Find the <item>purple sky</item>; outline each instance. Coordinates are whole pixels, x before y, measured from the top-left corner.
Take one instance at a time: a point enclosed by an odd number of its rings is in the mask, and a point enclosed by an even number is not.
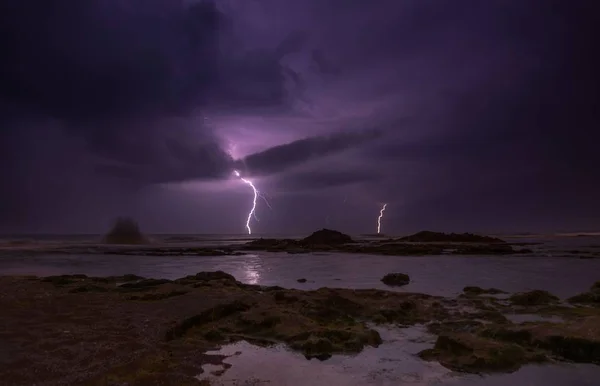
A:
[[[3,54],[0,76],[0,232],[103,232],[117,215],[133,215],[147,232],[243,233],[252,192],[231,173],[236,168],[255,183],[270,201],[272,210],[259,200],[255,233],[306,233],[325,226],[351,233],[374,233],[381,203],[389,203],[381,226],[384,233],[401,233],[424,229],[448,231],[544,231],[600,229],[599,57],[592,37],[599,32],[598,2],[591,0],[223,0],[207,1],[179,0],[4,0],[0,6],[0,43]]]

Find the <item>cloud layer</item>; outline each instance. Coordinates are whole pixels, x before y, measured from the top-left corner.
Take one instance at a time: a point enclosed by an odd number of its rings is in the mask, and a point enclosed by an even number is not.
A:
[[[0,44],[3,54],[0,75],[0,152],[2,188],[0,194],[1,229],[10,230],[96,229],[112,217],[132,211],[152,228],[193,231],[238,231],[237,218],[245,209],[230,204],[246,197],[231,184],[231,169],[238,168],[278,195],[274,212],[266,214],[260,224],[264,232],[285,229],[293,232],[336,223],[350,231],[365,231],[380,202],[389,202],[387,226],[396,231],[423,227],[457,229],[588,228],[600,219],[595,199],[600,192],[597,144],[599,62],[591,38],[597,30],[597,3],[591,0],[514,2],[502,0],[435,1],[263,0],[253,2],[145,0],[71,2],[58,0],[7,0],[0,7]],[[168,184],[204,180],[193,194],[157,192]],[[214,230],[200,219],[217,215],[233,219]],[[203,215],[195,220],[173,210],[173,201]],[[207,184],[221,184],[226,195],[211,194]],[[252,149],[238,157],[229,150],[232,145]]]

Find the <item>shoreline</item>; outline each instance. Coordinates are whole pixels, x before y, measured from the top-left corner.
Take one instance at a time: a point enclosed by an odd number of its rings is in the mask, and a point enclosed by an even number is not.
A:
[[[100,278],[81,275],[66,275],[43,278],[0,276],[0,305],[5,328],[0,340],[11,355],[0,362],[0,375],[10,384],[56,384],[61,382],[90,385],[131,385],[168,382],[184,385],[203,384],[196,378],[205,363],[222,364],[224,357],[205,354],[226,344],[244,340],[260,345],[281,344],[310,358],[326,360],[333,354],[355,354],[370,346],[377,347],[383,340],[371,325],[402,327],[423,325],[437,337],[436,344],[418,355],[425,360],[436,361],[454,371],[473,373],[511,372],[529,363],[552,363],[559,361],[600,364],[600,308],[598,304],[600,284],[596,283],[588,292],[566,303],[543,290],[519,294],[504,294],[502,290],[467,287],[457,298],[371,289],[321,288],[317,290],[303,290],[243,284],[225,272],[200,272],[177,280],[147,279],[132,275]],[[560,322],[532,321],[521,324],[512,322],[507,316],[512,314],[559,318]]]

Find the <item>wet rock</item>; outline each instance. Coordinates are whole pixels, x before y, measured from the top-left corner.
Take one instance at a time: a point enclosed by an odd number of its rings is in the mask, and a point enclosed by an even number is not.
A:
[[[39,280],[44,282],[48,282],[58,287],[80,282],[88,277],[86,275],[78,274],[73,275],[61,275],[44,277]]]
[[[348,235],[342,233],[338,231],[327,229],[322,229],[313,233],[309,236],[301,240],[303,244],[314,245],[337,245],[341,244],[352,243],[353,239]]]
[[[401,241],[414,242],[450,242],[473,243],[505,243],[505,241],[498,238],[487,236],[478,235],[470,233],[446,233],[427,231],[422,231],[415,234],[401,238],[400,239]]]
[[[402,286],[406,285],[410,283],[410,278],[408,275],[401,273],[389,273],[384,276],[381,280],[383,283],[389,286]]]
[[[546,291],[540,290],[535,290],[533,291],[513,294],[513,295],[509,297],[509,301],[514,305],[525,306],[535,306],[546,305],[555,303],[559,302],[559,298]]]
[[[238,300],[237,300],[230,303],[220,304],[201,313],[187,318],[168,330],[165,335],[165,340],[169,341],[185,335],[189,330],[195,327],[222,319],[234,314],[245,311],[251,308],[251,305]]]
[[[307,279],[303,278],[297,279],[297,282],[300,283],[306,283],[307,281]]]
[[[579,304],[584,304],[595,305],[600,306],[600,291],[588,292],[576,295],[567,299],[568,303]]]
[[[554,356],[565,360],[586,363],[600,363],[600,316],[596,314],[595,316],[581,317],[575,321],[568,323],[531,322],[518,325],[492,326],[482,330],[479,335],[501,341],[514,343],[531,350],[543,349],[549,352]]]
[[[576,295],[566,300],[570,303],[594,305],[596,306],[600,306],[600,281],[593,284],[589,291],[581,294]]]
[[[521,347],[515,344],[498,342],[493,340],[483,338],[467,333],[454,333],[450,334],[442,334],[438,338],[433,349],[425,350],[419,353],[420,357],[425,360],[437,360],[444,366],[455,371],[476,373],[487,372],[512,372],[518,370],[522,365],[531,361],[532,357]]]
[[[485,289],[480,287],[474,286],[468,286],[463,288],[463,292],[469,295],[477,295],[488,294],[492,295],[501,294],[507,294],[507,292],[501,290],[496,288],[491,288]]]
[[[108,292],[109,290],[105,287],[100,286],[91,284],[86,284],[69,290],[70,293],[81,293],[100,292]]]
[[[156,301],[183,295],[188,293],[190,291],[182,290],[174,290],[170,291],[162,292],[149,293],[141,295],[137,295],[131,296],[127,298],[128,300],[141,301]]]
[[[117,219],[111,230],[106,234],[103,241],[108,244],[146,244],[150,241],[142,234],[136,221],[130,218],[121,217]]]
[[[121,284],[118,288],[121,290],[130,290],[147,289],[152,287],[156,287],[164,284],[171,283],[171,281],[166,279],[144,279],[134,282],[128,282]]]
[[[427,326],[428,331],[434,334],[439,335],[444,333],[465,332],[473,332],[479,329],[484,326],[484,323],[476,320],[457,320],[459,321],[440,322],[436,322],[432,323]]]
[[[199,282],[223,281],[225,282],[236,283],[237,281],[234,276],[223,271],[219,271],[207,272],[200,272],[194,275],[190,275],[183,278],[177,279],[174,282],[178,284],[195,284]]]

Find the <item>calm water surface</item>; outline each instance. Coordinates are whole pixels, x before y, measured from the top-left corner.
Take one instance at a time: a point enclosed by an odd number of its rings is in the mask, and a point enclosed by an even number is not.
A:
[[[245,256],[189,257],[174,257],[101,255],[0,256],[0,275],[51,275],[80,273],[97,276],[117,275],[131,273],[147,277],[174,279],[202,271],[222,270],[233,275],[239,280],[247,283],[309,289],[324,287],[375,288],[390,289],[380,282],[381,276],[391,272],[402,272],[411,275],[412,283],[398,290],[450,296],[461,292],[463,287],[469,285],[498,288],[512,292],[539,289],[547,290],[561,297],[567,297],[587,290],[595,281],[600,280],[600,259],[586,259],[532,256],[523,257],[457,256],[401,257],[351,254],[305,254],[295,255],[276,253],[259,253]],[[306,278],[309,282],[302,284],[296,282],[300,278]]]

